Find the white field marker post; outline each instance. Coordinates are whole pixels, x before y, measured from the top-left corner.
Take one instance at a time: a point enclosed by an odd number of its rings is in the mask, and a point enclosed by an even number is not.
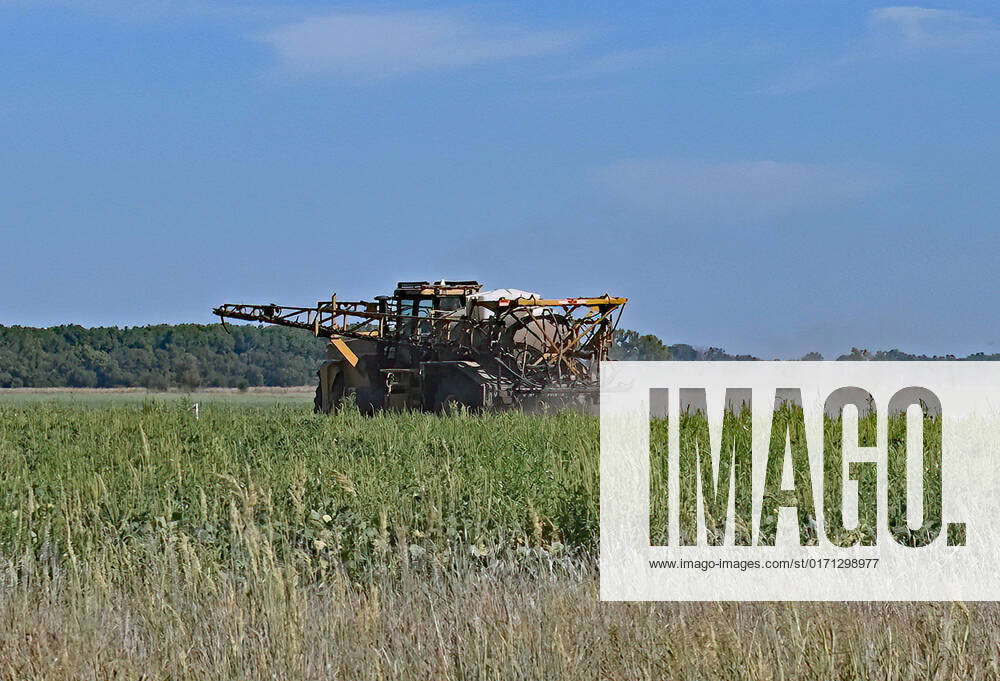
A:
[[[193,403],[195,404],[192,407],[196,420],[200,418],[200,414],[199,403]]]

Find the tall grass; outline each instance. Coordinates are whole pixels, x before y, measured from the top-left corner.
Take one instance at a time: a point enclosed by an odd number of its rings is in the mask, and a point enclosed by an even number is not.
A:
[[[998,611],[994,606],[926,605],[712,605],[601,604],[597,599],[595,556],[598,529],[597,422],[583,415],[465,414],[444,418],[419,414],[313,416],[298,407],[206,405],[197,421],[184,403],[152,402],[91,410],[60,404],[0,407],[0,678],[523,679],[652,678],[996,678]]]

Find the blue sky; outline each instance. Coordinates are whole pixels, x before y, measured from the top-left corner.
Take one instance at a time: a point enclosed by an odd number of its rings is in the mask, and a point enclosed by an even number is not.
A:
[[[211,320],[209,309],[222,301],[308,303],[335,291],[348,298],[373,296],[405,278],[478,278],[492,287],[518,287],[553,295],[622,294],[632,298],[624,323],[668,340],[784,358],[815,350],[831,355],[856,346],[940,353],[1000,352],[997,293],[1000,131],[1000,8],[992,1],[903,6],[844,1],[417,4],[199,0],[0,0],[0,323],[114,325]]]

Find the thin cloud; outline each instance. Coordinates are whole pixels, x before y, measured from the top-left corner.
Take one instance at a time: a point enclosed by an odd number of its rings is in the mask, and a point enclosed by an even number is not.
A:
[[[723,30],[714,32],[709,39],[703,36],[664,44],[652,45],[630,49],[613,50],[577,59],[575,65],[563,72],[554,75],[551,79],[596,79],[648,72],[652,69],[667,67],[697,67],[706,64],[757,62],[762,58],[768,58],[774,50],[774,44]]]
[[[869,14],[869,23],[872,30],[903,47],[916,50],[961,49],[996,46],[1000,38],[1000,30],[992,19],[973,15],[959,11],[935,9],[912,6],[895,6],[875,9]]]
[[[210,23],[228,25],[245,37],[267,47],[273,56],[272,73],[283,77],[329,76],[358,81],[379,80],[418,72],[454,70],[481,65],[570,53],[592,35],[582,30],[556,29],[549,30],[486,20],[470,9],[387,11],[348,11],[324,12],[299,4],[285,4],[264,0],[0,0],[0,8],[26,10],[56,7],[125,24],[161,24]],[[639,51],[634,55],[610,55],[595,62],[598,69],[614,69],[616,61],[638,59]]]
[[[893,6],[874,9],[868,14],[866,28],[855,44],[827,59],[794,67],[757,91],[768,94],[787,94],[808,91],[855,75],[873,66],[895,63],[902,63],[919,58],[977,57],[989,63],[1000,59],[1000,26],[991,18],[972,15],[966,12],[910,6]]]
[[[750,221],[773,218],[804,210],[815,210],[858,201],[876,194],[891,182],[889,173],[878,169],[767,160],[715,162],[662,159],[626,159],[598,168],[592,172],[591,180],[611,200],[629,209],[661,217],[701,223],[712,222]]]
[[[370,80],[394,77],[418,72],[452,70],[490,63],[547,56],[570,51],[582,41],[581,32],[558,30],[535,30],[509,25],[492,24],[475,19],[465,12],[428,10],[369,13],[341,12],[310,18],[278,27],[261,34],[258,39],[273,50],[276,60],[275,71],[294,76],[327,75],[356,80]]]

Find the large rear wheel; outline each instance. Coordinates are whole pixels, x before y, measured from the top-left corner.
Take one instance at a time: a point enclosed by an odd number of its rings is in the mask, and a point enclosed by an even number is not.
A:
[[[322,377],[320,383],[317,387],[314,402],[314,413],[329,413],[337,409],[341,406],[345,392],[345,380],[343,372],[338,372],[335,377],[329,388],[328,400],[324,404],[322,385]]]
[[[384,408],[385,404],[385,391],[372,387],[359,387],[355,389],[355,397],[358,410],[362,415],[369,416],[373,415],[378,411]]]
[[[479,410],[483,408],[483,397],[482,388],[467,377],[460,375],[441,377],[433,402],[433,412],[444,414],[454,413],[464,406],[470,410]]]

